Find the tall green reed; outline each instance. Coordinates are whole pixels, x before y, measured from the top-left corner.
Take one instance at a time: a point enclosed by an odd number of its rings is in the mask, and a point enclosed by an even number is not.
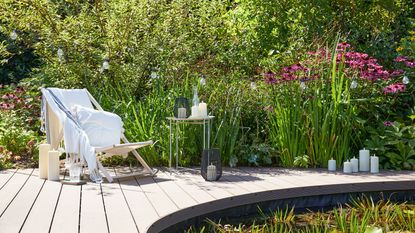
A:
[[[271,141],[275,143],[279,150],[279,156],[281,161],[281,165],[285,167],[290,167],[294,166],[294,161],[296,157],[304,155],[306,147],[305,128],[303,122],[304,121],[303,108],[304,104],[299,84],[284,84],[278,88],[273,109],[271,109],[270,126],[269,130]]]
[[[340,165],[349,155],[350,147],[352,139],[352,124],[355,114],[354,107],[350,101],[349,79],[345,75],[345,68],[343,60],[337,61],[338,55],[334,47],[323,62],[315,60],[313,70],[314,74],[319,77],[303,83],[297,81],[285,82],[273,85],[272,92],[275,95],[273,105],[274,109],[270,115],[270,126],[269,130],[271,141],[276,144],[280,152],[280,156],[281,164],[286,167],[293,167],[296,157],[307,155],[309,165],[316,167],[326,167],[329,159],[334,157]],[[311,76],[310,71],[307,75]]]

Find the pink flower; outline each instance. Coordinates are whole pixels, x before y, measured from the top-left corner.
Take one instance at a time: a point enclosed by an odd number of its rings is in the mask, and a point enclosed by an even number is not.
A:
[[[383,124],[384,126],[388,127],[393,126],[393,122],[388,121],[384,121]]]
[[[405,60],[405,65],[408,67],[413,68],[411,67],[415,67],[415,62],[413,61],[408,61],[410,60],[406,61]]]
[[[276,83],[277,81],[278,80],[274,77],[277,76],[272,72],[270,71],[268,72],[263,75],[266,83],[271,85]]]
[[[399,56],[395,58],[394,61],[397,62],[403,62],[407,60],[409,58],[405,56]]]
[[[17,88],[16,86],[15,92],[18,93],[23,93],[25,91],[23,87],[18,86]]]
[[[338,49],[343,50],[346,48],[350,47],[350,44],[349,44],[345,42],[342,42],[338,44],[337,47]]]
[[[406,86],[404,84],[400,83],[394,83],[396,84],[391,84],[386,87],[383,89],[384,93],[384,94],[391,93],[404,92],[406,90]]]
[[[391,74],[391,76],[399,76],[403,74],[404,74],[404,70],[394,70]]]

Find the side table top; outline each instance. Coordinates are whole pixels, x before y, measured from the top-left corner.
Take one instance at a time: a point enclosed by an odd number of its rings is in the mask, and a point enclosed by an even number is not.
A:
[[[194,117],[184,118],[168,117],[165,119],[176,121],[197,121],[210,120],[214,118],[216,116],[209,116],[205,117]]]

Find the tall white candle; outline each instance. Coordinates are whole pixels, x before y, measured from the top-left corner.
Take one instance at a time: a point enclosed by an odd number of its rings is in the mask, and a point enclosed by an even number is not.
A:
[[[379,171],[379,159],[378,157],[374,155],[375,156],[371,156],[370,159],[370,172],[373,173],[378,173]]]
[[[361,171],[368,172],[369,170],[369,155],[370,151],[365,149],[359,151],[359,170]]]
[[[348,159],[345,163],[344,161],[343,172],[346,173],[352,173],[352,164]]]
[[[351,160],[352,168],[352,172],[356,173],[357,172],[359,171],[359,160],[357,158],[353,157]]]
[[[336,171],[336,160],[334,160],[333,158],[329,160],[328,163],[328,171]]]
[[[48,156],[48,180],[57,181],[61,180],[59,178],[59,152],[57,151],[49,151]]]
[[[192,106],[191,109],[191,116],[194,117],[198,117],[200,116],[199,111],[199,107],[195,105],[196,106]]]
[[[186,118],[186,108],[178,108],[178,118]]]
[[[207,104],[203,102],[199,104],[199,112],[202,117],[206,117],[208,116],[207,111]]]
[[[48,153],[50,149],[50,144],[40,144],[39,147],[39,178],[43,179],[47,179],[48,177]]]

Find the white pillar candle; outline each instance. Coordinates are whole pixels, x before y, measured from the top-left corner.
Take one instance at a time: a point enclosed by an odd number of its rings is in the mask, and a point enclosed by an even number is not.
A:
[[[207,104],[203,102],[199,104],[199,112],[202,117],[206,117],[208,116],[207,111]]]
[[[195,105],[196,106],[192,106],[191,111],[191,116],[194,117],[199,117],[200,116],[199,111],[199,107]]]
[[[374,155],[375,156],[371,156],[370,159],[370,172],[373,173],[379,173],[379,159],[378,157]]]
[[[186,108],[178,108],[178,118],[186,118]]]
[[[48,156],[48,180],[54,181],[58,181],[60,180],[59,175],[59,152],[57,151],[49,151]]]
[[[335,161],[332,157],[332,159],[328,161],[328,171],[336,171],[336,159]]]
[[[207,171],[207,179],[208,181],[212,181],[216,180],[216,166],[212,164],[208,166]]]
[[[48,153],[50,149],[50,144],[40,144],[39,147],[39,178],[43,179],[47,179],[48,177]]]
[[[359,151],[359,170],[364,172],[368,172],[369,170],[369,150],[364,149]]]
[[[352,164],[348,159],[345,163],[344,161],[343,172],[346,173],[352,173]]]
[[[352,167],[352,172],[356,173],[357,172],[359,171],[359,160],[357,158],[353,157],[350,161],[351,161]]]

